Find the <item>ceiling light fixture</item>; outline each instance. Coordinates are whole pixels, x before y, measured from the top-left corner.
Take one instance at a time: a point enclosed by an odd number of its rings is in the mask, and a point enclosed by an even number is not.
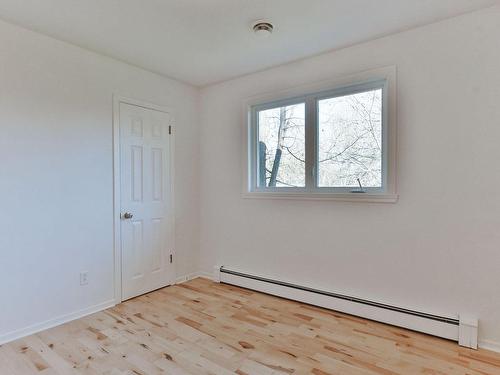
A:
[[[260,37],[266,37],[270,36],[273,31],[274,27],[270,22],[260,20],[262,21],[256,21],[253,25],[253,30],[256,35]]]

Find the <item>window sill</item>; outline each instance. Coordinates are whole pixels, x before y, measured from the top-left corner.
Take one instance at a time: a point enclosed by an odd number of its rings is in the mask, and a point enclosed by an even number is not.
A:
[[[283,192],[243,192],[242,197],[246,199],[269,199],[302,200],[317,200],[330,201],[353,202],[384,203],[396,203],[399,196],[396,194],[375,194],[365,193],[361,194],[351,193],[305,193]]]

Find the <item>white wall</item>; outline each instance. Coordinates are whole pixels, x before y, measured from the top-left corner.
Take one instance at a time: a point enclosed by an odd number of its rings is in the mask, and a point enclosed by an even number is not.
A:
[[[500,342],[500,146],[500,6],[247,76],[203,89],[201,103],[201,268],[208,273],[216,263],[246,271],[334,291],[344,292],[371,299],[440,314],[472,313],[480,317],[480,337],[482,344]],[[388,65],[398,65],[399,156],[398,176],[400,198],[397,204],[346,203],[325,201],[260,200],[241,198],[241,154],[243,125],[241,111],[243,98]]]
[[[191,87],[6,23],[0,22],[0,247],[0,340],[12,337],[9,333],[55,318],[108,303],[113,299],[112,97],[114,93],[173,107],[176,113],[176,239],[178,276],[197,271],[199,207],[198,193],[199,169],[198,90]],[[79,273],[84,270],[89,272],[89,286],[79,287]]]
[[[109,303],[113,300],[112,215],[112,94],[116,93],[173,107],[176,111],[176,242],[179,277],[200,270],[211,273],[213,265],[220,263],[256,273],[444,315],[466,312],[480,316],[480,338],[483,343],[500,343],[500,269],[500,199],[498,189],[500,185],[500,41],[500,7],[472,14],[287,65],[202,89],[200,120],[197,89],[0,21],[0,289],[0,341],[11,333],[51,319]],[[395,204],[358,204],[322,201],[248,200],[241,198],[241,156],[242,138],[241,105],[244,98],[387,65],[397,65],[399,85],[399,202]],[[90,285],[79,287],[79,272],[89,271]]]

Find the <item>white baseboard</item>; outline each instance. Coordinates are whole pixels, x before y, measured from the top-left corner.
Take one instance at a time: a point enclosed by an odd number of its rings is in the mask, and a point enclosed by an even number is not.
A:
[[[316,293],[309,291],[296,289],[286,286],[227,273],[220,272],[220,281],[226,283],[301,302],[373,320],[409,329],[448,339],[458,341],[459,335],[459,326],[440,321],[390,310],[374,306],[367,305]]]
[[[380,312],[372,311],[362,311],[355,307],[351,306],[341,306],[336,303],[333,306],[331,300],[318,300],[317,296],[313,296],[305,294],[299,295],[290,291],[283,287],[272,285],[253,280],[246,280],[230,275],[224,275],[223,280],[214,280],[216,281],[222,281],[279,296],[312,304],[355,315],[362,316],[394,325],[394,316],[391,312],[380,315]],[[28,336],[83,317],[112,307],[116,305],[115,300],[110,300],[105,302],[42,322],[1,335],[0,336],[0,345]],[[406,317],[404,322],[399,321],[395,324],[412,329],[455,340],[457,340],[457,334],[455,330],[443,329],[442,326],[431,324],[419,319],[409,322]],[[176,278],[176,284],[183,283],[196,278],[205,278],[210,280],[214,279],[214,275],[207,272],[196,272]],[[484,349],[500,353],[500,343],[490,340],[478,340],[478,347]]]
[[[491,340],[479,340],[478,343],[478,348],[488,350],[500,353],[500,342],[496,342]]]
[[[178,277],[176,278],[175,283],[176,284],[180,284],[196,278],[198,277],[198,273],[194,272],[196,273],[192,273]]]
[[[53,319],[50,319],[44,322],[34,324],[27,327],[23,328],[0,335],[0,345],[34,334],[83,317],[106,309],[116,305],[115,300],[111,300],[74,312],[57,317]],[[181,283],[200,277],[210,279],[212,279],[212,275],[205,272],[197,272],[180,277],[178,277],[175,282],[177,284]]]
[[[37,333],[54,327],[83,317],[106,309],[116,305],[115,300],[110,300],[105,302],[86,308],[48,320],[44,322],[34,324],[27,327],[16,330],[0,336],[0,345]]]
[[[201,278],[210,279],[208,280],[213,280],[213,275],[211,273],[205,272],[201,272],[197,275]]]
[[[203,272],[202,271],[198,272],[194,272],[183,276],[177,277],[175,282],[176,284],[180,284],[197,278],[203,278],[212,280],[213,279],[213,275],[207,272]]]
[[[106,309],[116,305],[115,300],[111,300],[71,313],[60,316],[53,319],[50,319],[44,322],[38,323],[1,335],[0,336],[0,345],[46,330],[57,326],[83,317]],[[205,272],[197,272],[176,278],[175,283],[177,284],[185,282],[199,277],[203,278],[212,279],[212,274]]]
[[[370,306],[364,306],[354,303],[338,300],[323,296],[313,295],[307,292],[292,290],[286,287],[274,285],[255,280],[251,280],[227,274],[221,275],[221,266],[215,266],[213,273],[201,271],[182,276],[176,279],[176,284],[180,284],[199,277],[209,279],[215,282],[225,282],[230,284],[237,285],[262,292],[316,305],[358,316],[406,328],[457,341],[459,340],[459,334],[467,320],[460,319],[461,326],[456,326],[418,317],[407,315],[392,311],[380,310],[379,308]],[[477,343],[478,347],[496,352],[500,352],[500,343],[488,340],[482,340]],[[477,326],[474,335],[476,341],[477,339]],[[475,347],[467,344],[468,347]]]

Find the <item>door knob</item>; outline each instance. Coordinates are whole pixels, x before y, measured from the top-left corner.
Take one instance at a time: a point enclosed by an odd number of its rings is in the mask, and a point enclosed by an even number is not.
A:
[[[128,212],[127,212],[122,215],[123,219],[129,219],[133,218],[133,214]]]

